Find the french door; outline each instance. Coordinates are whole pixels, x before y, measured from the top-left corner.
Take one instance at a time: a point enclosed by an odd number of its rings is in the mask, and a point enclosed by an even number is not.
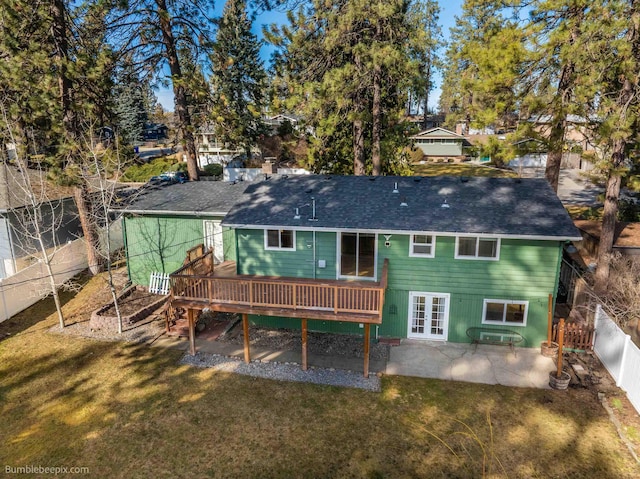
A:
[[[449,313],[449,294],[437,293],[409,292],[409,305],[408,338],[439,340],[447,340]]]

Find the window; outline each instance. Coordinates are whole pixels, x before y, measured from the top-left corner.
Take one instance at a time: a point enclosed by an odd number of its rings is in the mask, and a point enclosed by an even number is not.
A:
[[[278,250],[295,250],[295,232],[292,230],[283,230],[272,229],[268,230],[265,230],[265,249]]]
[[[368,278],[375,279],[375,266],[376,238],[375,234],[361,233],[340,233],[340,267],[339,276],[346,277],[355,277],[364,279]]]
[[[409,255],[411,257],[424,257],[433,258],[435,254],[435,237],[431,235],[411,235],[411,241]]]
[[[526,324],[528,309],[528,301],[522,301],[502,300],[484,299],[482,324],[494,324],[520,326],[525,326]]]
[[[488,259],[495,260],[499,259],[499,254],[500,240],[495,238],[469,237],[456,237],[456,259]]]

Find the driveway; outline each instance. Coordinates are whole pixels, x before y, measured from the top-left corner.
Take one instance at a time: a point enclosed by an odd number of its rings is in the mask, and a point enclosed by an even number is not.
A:
[[[510,386],[549,389],[548,380],[548,373],[555,370],[555,363],[551,358],[543,357],[538,348],[515,348],[515,355],[508,346],[474,345],[430,341],[402,340],[401,345],[391,347],[390,356],[386,369],[386,374],[460,381]]]
[[[595,185],[587,179],[584,171],[577,169],[561,169],[559,174],[558,195],[563,204],[568,205],[602,206],[602,202],[597,197],[604,192],[604,188]],[[523,177],[544,178],[544,168],[523,168]]]

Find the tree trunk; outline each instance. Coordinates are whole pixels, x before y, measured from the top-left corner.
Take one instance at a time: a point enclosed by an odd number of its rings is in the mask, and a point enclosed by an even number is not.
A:
[[[356,119],[353,123],[353,138],[354,160],[354,175],[365,175],[364,143],[364,138],[363,123],[361,119]]]
[[[72,103],[72,83],[68,75],[68,55],[69,47],[67,38],[66,17],[66,12],[64,0],[54,0],[51,7],[52,19],[52,35],[55,45],[55,55],[57,59],[58,79],[58,84],[63,118],[62,119],[65,133],[72,138],[76,138],[76,127]]]
[[[381,139],[382,122],[381,99],[381,70],[379,65],[376,65],[374,70],[373,85],[372,123],[372,176],[378,176],[382,174],[381,149],[380,145]]]
[[[86,188],[86,184],[84,184],[74,189],[74,198],[82,228],[86,247],[89,270],[93,276],[101,272],[102,267],[98,251],[99,241],[92,216],[91,202],[89,193]]]
[[[175,112],[178,117],[184,151],[187,157],[187,162],[188,174],[191,181],[199,181],[197,150],[193,133],[186,90],[182,82],[182,76],[180,63],[172,28],[171,17],[167,8],[166,0],[156,0],[160,21],[160,28],[162,33],[164,46],[171,75],[175,102]]]
[[[426,130],[428,121],[427,117],[428,113],[428,108],[429,94],[431,82],[430,80],[431,72],[431,63],[427,63],[426,72],[427,79],[425,89],[424,104],[423,109],[423,113],[422,130]]]
[[[638,65],[635,69],[625,75],[621,75],[621,86],[616,99],[616,106],[620,127],[617,138],[613,139],[612,159],[608,175],[601,233],[598,250],[597,267],[594,280],[594,288],[597,293],[607,293],[610,268],[609,262],[613,248],[618,208],[618,203],[621,185],[621,170],[624,165],[627,145],[633,143],[637,135],[637,125],[626,132],[624,125],[628,120],[630,105],[638,90],[639,76]],[[634,0],[629,7],[629,23],[630,27],[627,33],[627,40],[632,46],[632,57],[637,63],[640,52],[640,12],[636,1]]]
[[[545,177],[555,192],[557,192],[564,144],[566,125],[566,119],[568,112],[568,107],[571,101],[573,92],[575,71],[575,66],[572,61],[566,60],[561,69],[556,96],[559,97],[556,101],[556,106],[553,114],[549,139],[549,146],[545,171]],[[567,15],[568,18],[573,18],[573,22],[570,34],[570,44],[574,44],[578,39],[579,29],[584,13],[584,7],[579,6],[571,8]]]
[[[607,181],[601,232],[598,251],[596,272],[594,278],[594,289],[597,294],[607,293],[608,283],[610,271],[610,261],[613,248],[618,208],[618,201],[621,184],[621,175],[617,172],[613,171],[609,176]],[[621,145],[624,156],[624,142],[621,140],[615,142]]]

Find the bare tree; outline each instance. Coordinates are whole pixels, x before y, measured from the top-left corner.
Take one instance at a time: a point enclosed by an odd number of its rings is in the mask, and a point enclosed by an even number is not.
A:
[[[65,322],[58,290],[61,285],[57,282],[53,267],[55,258],[61,248],[57,234],[65,219],[64,202],[60,200],[52,200],[49,195],[49,190],[44,172],[37,170],[29,170],[26,161],[21,153],[16,151],[14,165],[10,165],[5,162],[0,162],[0,167],[4,169],[4,175],[7,181],[7,191],[10,203],[16,206],[12,211],[12,228],[15,234],[18,249],[24,254],[35,258],[44,265],[48,282],[48,292],[53,296],[60,327],[65,328]],[[0,113],[4,121],[5,129],[2,133],[5,141],[16,144],[16,139],[8,119],[7,110],[4,103],[0,101]],[[70,212],[66,212],[68,221]]]
[[[88,134],[83,137],[82,164],[77,165],[82,178],[82,184],[87,186],[91,199],[92,209],[89,213],[91,223],[98,226],[101,230],[97,236],[104,238],[99,247],[95,248],[98,258],[106,267],[106,279],[110,290],[118,320],[118,333],[121,334],[123,324],[118,299],[118,293],[115,285],[111,259],[113,252],[111,235],[114,218],[110,211],[116,200],[118,182],[123,173],[125,164],[121,157],[117,138],[113,147],[102,148],[100,143],[93,133],[94,127],[87,128]]]

